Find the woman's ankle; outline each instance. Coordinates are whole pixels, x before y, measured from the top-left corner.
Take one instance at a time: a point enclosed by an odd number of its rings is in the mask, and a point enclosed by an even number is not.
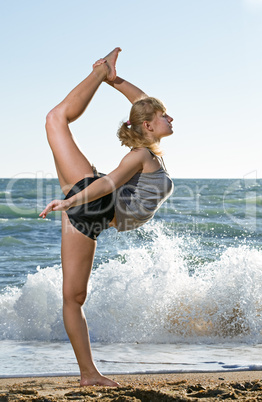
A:
[[[97,78],[101,80],[101,82],[106,80],[107,78],[108,72],[108,68],[106,64],[107,63],[102,63],[104,64],[99,65],[95,67],[94,67],[92,72]]]

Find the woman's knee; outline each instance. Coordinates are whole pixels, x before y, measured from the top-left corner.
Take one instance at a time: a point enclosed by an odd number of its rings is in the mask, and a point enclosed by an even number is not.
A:
[[[81,306],[84,304],[87,296],[87,290],[85,289],[77,291],[70,289],[64,288],[63,291],[63,300],[64,304],[78,304]]]
[[[48,131],[51,129],[55,122],[57,118],[56,116],[56,112],[55,109],[50,110],[46,117],[46,123],[45,127],[46,126],[47,133],[48,135]]]
[[[54,122],[55,118],[53,110],[52,110],[47,114],[46,118],[46,122],[45,126],[47,138],[50,145],[51,147],[52,137],[54,135],[52,135],[54,131],[53,126],[54,126]]]
[[[61,128],[65,126],[66,127],[67,126],[67,122],[62,112],[59,108],[60,107],[56,107],[50,111],[47,115],[46,118],[46,122],[45,126],[48,139],[50,143],[50,140],[61,133]]]

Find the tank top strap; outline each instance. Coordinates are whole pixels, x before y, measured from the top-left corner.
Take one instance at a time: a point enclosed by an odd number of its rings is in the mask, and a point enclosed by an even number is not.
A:
[[[163,158],[164,157],[161,157],[157,155],[151,150],[148,148],[147,148],[151,155],[157,158],[162,168],[166,171],[167,171]]]

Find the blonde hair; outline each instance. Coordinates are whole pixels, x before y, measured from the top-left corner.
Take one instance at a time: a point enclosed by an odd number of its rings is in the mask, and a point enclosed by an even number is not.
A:
[[[159,147],[159,144],[153,141],[147,137],[144,131],[143,126],[143,121],[152,121],[157,111],[166,112],[166,109],[163,103],[159,100],[155,98],[151,97],[147,97],[139,100],[134,103],[131,109],[130,114],[129,121],[122,123],[118,130],[117,135],[121,142],[121,145],[124,145],[130,148],[146,147],[153,151],[157,155],[162,156],[163,153]]]

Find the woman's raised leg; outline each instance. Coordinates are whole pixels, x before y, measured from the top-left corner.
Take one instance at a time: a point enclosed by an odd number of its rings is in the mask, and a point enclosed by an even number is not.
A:
[[[119,53],[121,49],[117,48],[106,56],[106,62],[95,68],[88,77],[69,93],[65,99],[52,110],[47,116],[46,127],[48,140],[53,153],[60,183],[64,193],[67,193],[70,187],[84,177],[89,176],[93,176],[93,170],[91,165],[87,158],[82,153],[79,149],[74,140],[71,132],[69,128],[69,124],[81,116],[90,102],[100,85],[105,79],[114,80],[116,76],[115,64]]]

